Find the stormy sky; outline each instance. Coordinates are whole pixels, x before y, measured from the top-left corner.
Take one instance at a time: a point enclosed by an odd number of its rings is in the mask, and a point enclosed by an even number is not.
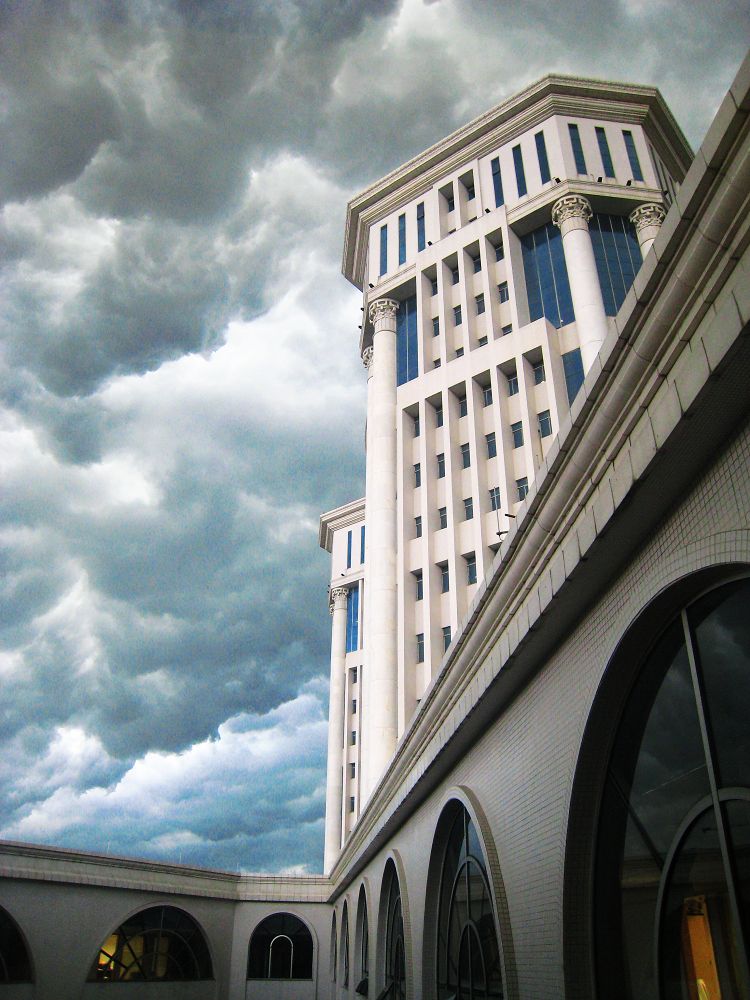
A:
[[[693,146],[698,146],[750,39],[750,18],[744,1],[637,0],[490,2],[483,0],[299,0],[200,2],[172,0],[0,0],[0,239],[2,251],[0,334],[0,838],[250,871],[320,871],[322,861],[328,656],[327,557],[317,545],[318,513],[362,494],[365,380],[357,349],[358,297],[339,271],[346,200],[354,193],[464,122],[549,71],[658,84]]]

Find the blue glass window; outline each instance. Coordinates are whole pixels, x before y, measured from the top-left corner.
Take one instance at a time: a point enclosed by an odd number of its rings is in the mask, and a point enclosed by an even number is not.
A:
[[[595,214],[590,222],[589,228],[606,314],[610,316],[616,315],[643,261],[634,227],[625,217],[599,214]]]
[[[352,532],[350,529],[347,534],[347,557],[346,568],[351,568],[352,562]]]
[[[360,563],[364,563],[365,559],[365,525],[362,525],[360,535]]]
[[[528,481],[526,477],[516,480],[517,494],[519,501],[523,501],[528,494]]]
[[[516,144],[512,149],[517,183],[518,196],[521,197],[527,194],[527,187],[524,168],[521,146]]]
[[[401,214],[398,219],[398,261],[400,265],[406,262],[406,218],[405,214]]]
[[[445,626],[442,628],[443,642],[443,651],[446,652],[450,646],[451,642],[451,626]]]
[[[634,180],[640,181],[644,180],[633,136],[630,131],[623,131],[623,137],[629,162]]]
[[[399,303],[397,314],[397,386],[416,378],[418,374],[417,317],[416,295]]]
[[[499,487],[493,487],[489,489],[490,508],[493,512],[501,509],[500,491]]]
[[[471,555],[466,557],[467,575],[467,584],[471,585],[477,582],[476,556]]]
[[[424,633],[418,633],[416,636],[416,659],[418,663],[424,662]]]
[[[522,422],[520,421],[511,424],[511,430],[513,445],[514,449],[523,446],[524,440]]]
[[[577,174],[587,174],[588,172],[578,127],[576,124],[569,123],[568,127]]]
[[[500,303],[504,303],[509,301],[509,291],[507,282],[503,282],[498,285],[498,295]]]
[[[486,435],[487,455],[488,459],[494,458],[497,454],[496,437],[495,433],[492,432]]]
[[[560,230],[550,222],[523,237],[521,241],[530,318],[531,322],[544,316],[557,328],[575,320]]]
[[[495,260],[499,261],[503,260],[505,255],[504,252],[504,245],[501,241],[495,248]]]
[[[453,306],[454,320],[454,325],[457,326],[462,324],[462,309],[461,305]]]
[[[607,138],[604,127],[596,127],[595,130],[605,176],[611,178],[615,177],[614,169]]]
[[[549,409],[541,412],[537,415],[538,421],[538,428],[540,436],[543,438],[551,435],[552,433],[551,415]]]
[[[415,599],[419,601],[423,600],[423,574],[421,570],[419,570],[414,572],[415,581],[416,587],[416,592]]]
[[[426,245],[425,238],[425,218],[424,203],[419,203],[416,210],[417,228],[417,245],[418,251],[424,250]]]
[[[562,355],[568,402],[572,404],[584,380],[584,373],[580,349],[577,348]]]
[[[535,140],[542,184],[548,183],[551,179],[551,176],[545,141],[544,134],[542,131],[535,134]]]
[[[383,225],[380,230],[380,275],[386,274],[387,269],[387,225]]]
[[[440,332],[440,324],[439,317],[432,317],[432,333],[433,337],[437,337]]]
[[[500,167],[500,163],[499,158],[493,158],[491,163],[492,174],[496,208],[504,205],[504,197]]]
[[[358,649],[359,615],[359,588],[355,586],[349,589],[347,596],[347,615],[346,638],[346,652],[352,652]]]

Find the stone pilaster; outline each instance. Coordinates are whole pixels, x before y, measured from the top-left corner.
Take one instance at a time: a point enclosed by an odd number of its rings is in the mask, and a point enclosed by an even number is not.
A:
[[[344,731],[345,709],[347,588],[340,587],[330,590],[330,610],[332,617],[331,665],[329,707],[326,801],[325,826],[324,868],[326,873],[330,872],[339,854],[341,846],[345,735]]]

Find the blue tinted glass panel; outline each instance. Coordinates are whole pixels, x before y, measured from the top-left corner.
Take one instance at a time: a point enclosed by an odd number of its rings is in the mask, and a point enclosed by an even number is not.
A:
[[[603,127],[595,127],[596,135],[602,161],[604,172],[606,177],[614,178],[615,174],[605,130]]]
[[[590,223],[589,228],[606,314],[612,316],[616,315],[627,293],[642,262],[640,249],[634,227],[625,217],[599,214],[595,214]]]
[[[572,123],[568,125],[571,144],[575,162],[576,170],[578,174],[584,174],[588,173],[581,141],[578,126]]]
[[[385,274],[387,270],[387,225],[381,226],[380,235],[380,275]]]
[[[352,562],[352,532],[350,529],[347,534],[347,562],[346,564],[347,568],[351,568]]]
[[[418,251],[421,251],[425,249],[425,224],[424,203],[417,204],[417,237]]]
[[[623,131],[623,136],[630,165],[634,180],[643,181],[643,176],[633,136],[630,131]]]
[[[406,218],[405,214],[399,215],[398,224],[398,232],[399,246],[398,261],[400,265],[406,262]]]
[[[347,617],[346,640],[346,651],[351,652],[358,649],[359,615],[359,590],[356,586],[348,590],[347,599]]]
[[[361,526],[360,545],[360,563],[364,563],[365,559],[365,526],[363,525]]]
[[[499,158],[494,158],[491,163],[495,201],[496,208],[504,205],[504,197],[500,167],[500,163]]]
[[[531,322],[544,316],[555,326],[559,327],[573,321],[574,315],[566,266],[563,252],[561,232],[551,222],[523,237],[521,241],[530,317]]]
[[[584,381],[584,373],[580,349],[577,348],[562,355],[568,400],[571,405]]]
[[[518,196],[521,197],[527,194],[527,188],[521,147],[518,145],[512,148],[517,185]]]
[[[397,314],[397,384],[400,385],[417,377],[418,373],[417,320],[416,295],[399,303]]]
[[[535,140],[539,164],[541,180],[544,185],[551,180],[550,170],[546,148],[545,140],[543,131],[535,134]]]

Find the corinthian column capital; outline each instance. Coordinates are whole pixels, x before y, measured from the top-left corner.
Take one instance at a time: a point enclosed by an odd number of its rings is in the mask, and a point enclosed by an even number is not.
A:
[[[329,593],[329,611],[332,616],[335,609],[345,609],[346,605],[349,587],[337,587],[331,589]]]
[[[395,322],[395,318],[398,307],[398,302],[386,298],[382,298],[371,303],[369,307],[369,317],[372,324],[377,327],[380,324],[386,322],[390,326]]]
[[[593,210],[589,201],[581,195],[571,194],[561,198],[552,206],[552,223],[562,230],[565,223],[571,223],[567,228],[588,228],[588,224],[593,214]]]
[[[642,229],[653,226],[660,227],[665,219],[666,213],[664,207],[656,203],[647,203],[639,206],[630,214],[629,219],[634,226],[638,235]]]

